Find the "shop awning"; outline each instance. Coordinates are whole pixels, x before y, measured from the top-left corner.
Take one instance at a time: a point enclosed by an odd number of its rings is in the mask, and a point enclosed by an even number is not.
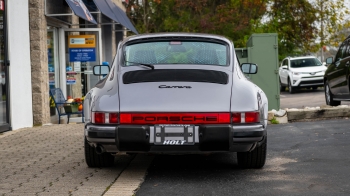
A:
[[[137,30],[135,28],[128,17],[126,16],[125,12],[116,5],[110,0],[94,0],[95,3],[98,8],[101,12],[103,14],[114,21],[118,22],[128,29],[135,33],[136,34],[138,34]]]
[[[72,10],[73,10],[74,14],[92,23],[97,24],[96,20],[94,18],[91,14],[90,12],[85,5],[82,0],[66,0],[67,3]]]

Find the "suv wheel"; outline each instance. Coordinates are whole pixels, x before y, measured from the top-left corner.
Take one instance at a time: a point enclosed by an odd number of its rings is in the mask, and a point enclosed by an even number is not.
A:
[[[280,86],[280,92],[286,91],[285,90],[285,86],[282,85],[281,80],[279,80]]]
[[[94,147],[90,146],[86,138],[84,140],[85,160],[88,166],[91,167],[108,167],[113,166],[115,157],[109,153],[103,152],[105,153],[97,154]]]
[[[265,136],[265,138],[263,142],[262,142],[260,146],[256,147],[253,151],[249,152],[237,152],[237,156],[238,164],[241,168],[247,169],[256,168],[254,169],[262,168],[265,164],[266,159],[267,143],[267,136]]]
[[[292,94],[296,91],[295,90],[292,86],[290,79],[288,77],[288,85],[289,93]]]
[[[339,101],[334,101],[333,99],[333,95],[330,90],[329,85],[327,80],[325,83],[325,94],[326,104],[332,106],[336,106],[340,105],[341,102]]]

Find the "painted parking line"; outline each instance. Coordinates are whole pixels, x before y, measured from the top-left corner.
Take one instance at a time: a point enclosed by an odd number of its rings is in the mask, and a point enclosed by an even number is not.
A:
[[[130,196],[134,195],[137,190],[145,179],[146,173],[148,168],[152,162],[155,156],[151,155],[143,154],[138,154],[130,163],[128,167],[124,170],[113,184],[104,195],[105,196]]]

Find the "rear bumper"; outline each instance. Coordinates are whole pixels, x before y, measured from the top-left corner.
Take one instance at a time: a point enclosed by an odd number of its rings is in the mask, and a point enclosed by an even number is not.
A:
[[[261,125],[246,125],[242,126],[222,125],[210,125],[196,126],[193,130],[193,143],[190,145],[180,145],[181,142],[174,143],[174,145],[159,145],[156,141],[156,133],[155,126],[141,125],[98,126],[94,125],[85,125],[85,136],[91,145],[102,145],[107,152],[115,153],[116,152],[148,152],[171,153],[187,153],[210,152],[243,152],[253,150],[256,145],[263,141],[266,135],[266,129]]]

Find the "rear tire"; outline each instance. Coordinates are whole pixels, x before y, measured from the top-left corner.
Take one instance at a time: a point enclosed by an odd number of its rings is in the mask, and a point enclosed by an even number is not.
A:
[[[329,85],[327,80],[325,83],[325,94],[326,104],[332,106],[336,106],[340,105],[341,101],[334,101],[333,99],[333,95],[330,90]]]
[[[267,148],[267,136],[265,136],[265,138],[261,145],[255,148],[253,151],[249,152],[237,152],[237,158],[239,167],[246,169],[257,169],[261,168],[265,165]]]
[[[108,167],[113,166],[115,157],[109,153],[103,152],[105,153],[99,154],[97,154],[94,147],[90,146],[86,138],[84,140],[85,159],[86,163],[89,167]]]
[[[295,90],[292,86],[290,79],[288,77],[288,85],[289,93],[292,94],[296,91]]]
[[[282,85],[281,81],[279,81],[280,83],[280,92],[281,92],[285,91],[286,87]]]

